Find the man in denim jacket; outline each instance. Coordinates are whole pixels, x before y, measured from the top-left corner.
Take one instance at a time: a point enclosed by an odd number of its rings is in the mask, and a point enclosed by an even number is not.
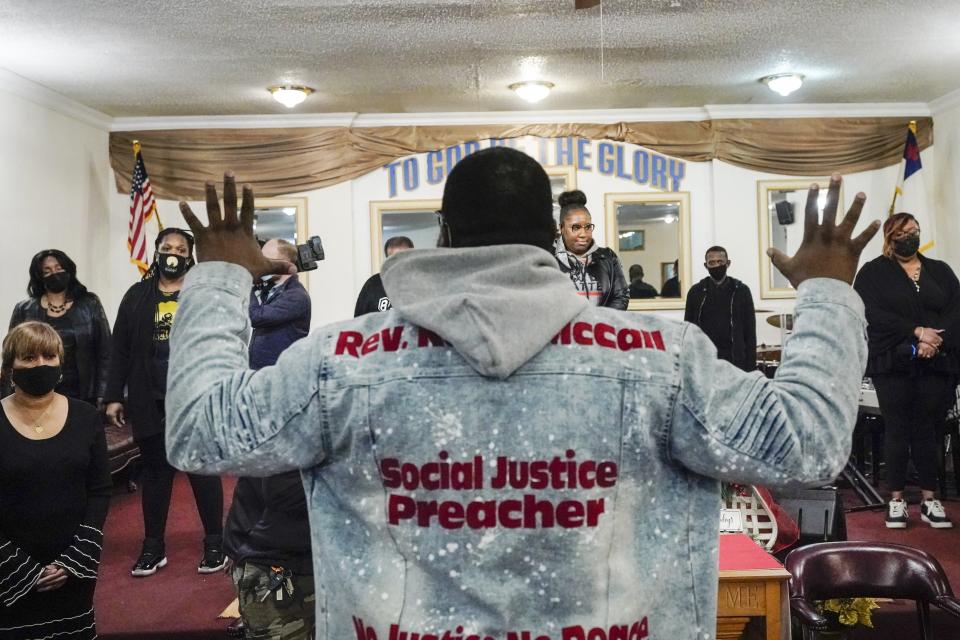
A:
[[[859,193],[842,224],[835,224],[840,178],[832,180],[822,225],[818,221],[816,187],[809,194],[804,243],[792,259],[775,252],[774,262],[798,288],[795,329],[775,381],[717,360],[715,348],[696,326],[660,318],[588,306],[571,288],[549,252],[553,236],[549,179],[535,161],[506,147],[471,154],[451,172],[444,191],[440,249],[408,251],[386,261],[382,277],[395,309],[324,327],[291,347],[274,366],[255,372],[246,369],[246,297],[252,277],[288,268],[263,259],[252,237],[253,193],[245,187],[239,219],[233,176],[225,175],[223,216],[213,184],[207,186],[208,227],[203,227],[185,204],[180,207],[197,236],[200,263],[188,276],[174,330],[168,401],[168,452],[173,465],[192,472],[265,475],[301,468],[310,511],[317,592],[317,639],[351,640],[538,640],[614,638],[703,639],[716,633],[719,480],[779,486],[831,481],[847,460],[866,354],[862,303],[850,287],[860,252],[878,225],[850,240],[865,198]]]

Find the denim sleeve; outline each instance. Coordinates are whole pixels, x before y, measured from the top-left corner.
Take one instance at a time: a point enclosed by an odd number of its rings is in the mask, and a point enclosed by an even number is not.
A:
[[[170,338],[171,349],[168,375],[166,444],[170,463],[181,470],[207,474],[234,473],[260,477],[319,464],[324,458],[326,436],[321,407],[321,338],[313,335],[296,342],[282,354],[276,365],[255,371],[247,369],[250,330],[248,306],[251,276],[244,268],[228,263],[202,263],[188,273]]]
[[[793,334],[788,340],[781,365],[772,381],[758,372],[746,373],[717,358],[710,340],[697,327],[687,326],[679,355],[680,382],[669,441],[669,456],[696,473],[729,481],[778,486],[829,482],[839,474],[848,459],[867,353],[863,304],[850,286],[837,280],[816,279],[803,282],[798,290]]]

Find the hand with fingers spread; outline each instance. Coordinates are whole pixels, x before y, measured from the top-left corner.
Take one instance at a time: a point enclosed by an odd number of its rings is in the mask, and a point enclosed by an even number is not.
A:
[[[180,210],[195,237],[198,262],[215,261],[229,262],[246,268],[255,280],[265,275],[295,273],[297,268],[290,262],[266,259],[253,234],[254,210],[254,197],[252,188],[248,185],[243,186],[240,213],[238,218],[236,185],[233,173],[228,171],[224,176],[222,214],[215,184],[211,182],[206,183],[206,203],[208,226],[203,227],[186,202],[180,201]]]
[[[804,232],[802,242],[794,257],[789,257],[777,249],[768,249],[767,253],[777,268],[796,289],[805,280],[815,278],[833,278],[849,283],[853,282],[861,252],[879,229],[881,221],[875,220],[855,238],[851,237],[861,213],[866,197],[862,192],[858,193],[840,224],[835,224],[842,178],[838,173],[831,177],[822,222],[819,221],[818,203],[819,189],[818,185],[811,185],[806,201]]]

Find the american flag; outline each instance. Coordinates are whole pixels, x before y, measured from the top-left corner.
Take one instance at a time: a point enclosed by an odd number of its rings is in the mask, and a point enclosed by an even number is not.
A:
[[[135,164],[132,178],[131,193],[130,215],[128,235],[128,246],[131,261],[144,273],[148,269],[147,256],[147,242],[145,229],[146,224],[155,213],[156,207],[150,183],[138,144],[135,148]]]

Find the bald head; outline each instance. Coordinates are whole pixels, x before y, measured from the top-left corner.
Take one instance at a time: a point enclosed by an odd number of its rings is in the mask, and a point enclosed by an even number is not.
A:
[[[283,239],[270,239],[264,243],[262,250],[263,256],[271,260],[281,260],[296,264],[297,256],[297,251],[295,245]],[[276,282],[283,282],[289,278],[289,274],[276,277]]]

